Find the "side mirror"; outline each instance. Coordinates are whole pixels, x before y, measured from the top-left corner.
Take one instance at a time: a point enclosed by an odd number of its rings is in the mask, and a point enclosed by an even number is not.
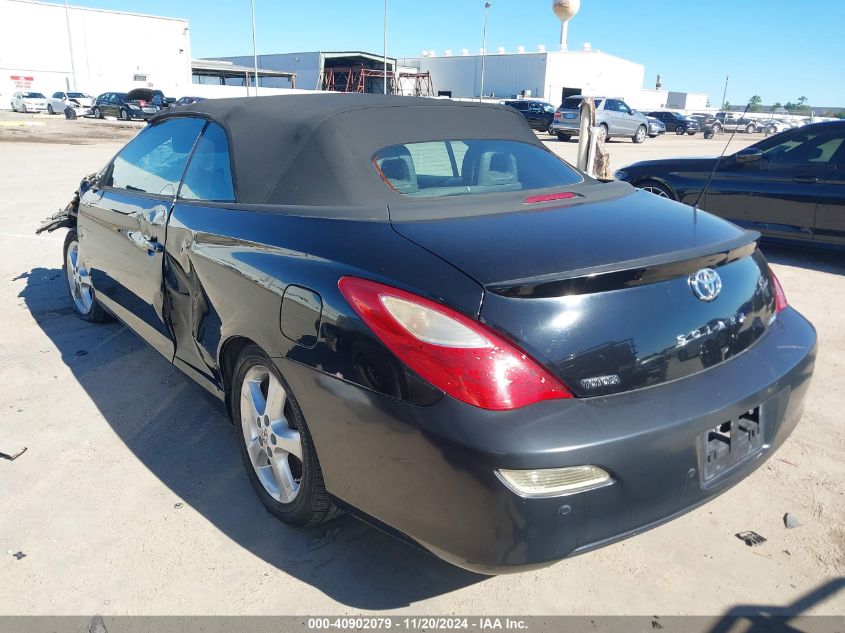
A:
[[[738,164],[742,165],[760,160],[764,156],[760,149],[753,147],[749,147],[743,149],[736,153],[735,157]]]

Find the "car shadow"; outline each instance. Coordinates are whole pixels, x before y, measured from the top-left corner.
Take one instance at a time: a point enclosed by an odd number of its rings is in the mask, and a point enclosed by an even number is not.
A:
[[[771,263],[803,268],[817,271],[845,275],[845,253],[840,250],[828,250],[803,246],[789,246],[763,241],[760,248],[767,260]]]
[[[803,624],[812,624],[811,630],[839,630],[842,620],[836,616],[828,617],[830,629],[822,623],[810,621],[816,619],[824,621],[824,616],[805,615],[810,608],[834,597],[845,589],[845,578],[837,576],[789,604],[784,606],[766,605],[738,605],[733,607],[718,620],[708,633],[796,633],[807,630]]]
[[[268,514],[257,499],[243,471],[236,435],[220,402],[208,394],[119,323],[95,325],[82,322],[73,313],[61,269],[36,268],[17,277],[27,281],[20,295],[38,325],[61,353],[61,357],[104,418],[133,454],[184,503],[193,507],[235,543],[284,572],[319,589],[334,600],[357,609],[377,610],[398,608],[479,582],[485,577],[455,567],[383,533],[348,515],[323,525],[305,529],[290,528]]]

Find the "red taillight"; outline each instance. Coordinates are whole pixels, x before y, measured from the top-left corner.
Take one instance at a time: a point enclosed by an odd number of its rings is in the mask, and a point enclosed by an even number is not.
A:
[[[557,193],[535,195],[526,197],[523,201],[524,204],[540,203],[545,202],[576,198],[577,194],[570,192],[561,192]]]
[[[352,277],[343,277],[339,282],[339,289],[355,311],[380,340],[410,368],[437,388],[457,399],[477,407],[494,410],[514,409],[544,400],[573,397],[564,385],[526,354],[479,323],[437,303],[398,289],[371,281]]]
[[[554,115],[554,119],[556,120],[560,120],[561,118],[561,113],[559,112],[555,112]]]
[[[774,272],[770,270],[770,276],[772,287],[775,297],[775,312],[779,313],[789,305],[782,287]]]

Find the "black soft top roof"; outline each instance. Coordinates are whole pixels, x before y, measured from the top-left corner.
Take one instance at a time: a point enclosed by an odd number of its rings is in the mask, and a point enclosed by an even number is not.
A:
[[[382,182],[370,159],[378,150],[391,145],[445,139],[507,139],[543,146],[517,111],[507,106],[397,96],[319,93],[245,98],[210,99],[169,109],[153,117],[152,124],[175,117],[199,116],[219,123],[228,133],[237,200],[243,204],[303,205],[368,205],[395,202],[400,196]]]

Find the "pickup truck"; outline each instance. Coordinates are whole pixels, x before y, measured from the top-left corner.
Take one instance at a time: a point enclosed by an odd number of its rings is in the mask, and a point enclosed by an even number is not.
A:
[[[740,117],[733,113],[721,112],[717,112],[715,118],[719,121],[722,130],[729,132],[738,131],[748,133],[754,133],[763,129],[757,120],[752,118]]]

